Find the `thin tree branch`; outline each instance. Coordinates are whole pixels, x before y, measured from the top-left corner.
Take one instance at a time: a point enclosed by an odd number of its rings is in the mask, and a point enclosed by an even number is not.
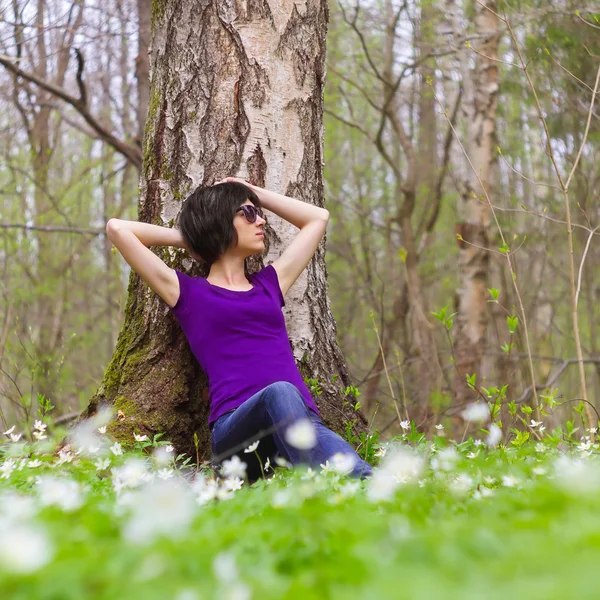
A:
[[[75,108],[101,139],[111,146],[125,157],[139,170],[142,164],[142,158],[140,149],[136,147],[121,141],[97,121],[91,114],[85,104],[85,98],[76,98],[67,93],[65,90],[50,83],[31,73],[27,73],[21,69],[13,62],[11,58],[4,55],[0,55],[0,63],[8,70],[15,75],[35,84],[63,100]]]

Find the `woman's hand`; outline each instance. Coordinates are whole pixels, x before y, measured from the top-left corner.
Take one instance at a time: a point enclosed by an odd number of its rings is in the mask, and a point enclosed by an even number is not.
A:
[[[222,180],[217,182],[217,184],[228,182],[236,182],[241,183],[254,190],[255,190],[256,186],[254,186],[246,181],[240,178],[234,177],[227,177]]]

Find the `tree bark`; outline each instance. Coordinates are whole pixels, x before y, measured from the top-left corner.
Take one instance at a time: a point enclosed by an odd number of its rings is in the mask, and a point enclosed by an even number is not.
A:
[[[199,185],[210,185],[226,176],[240,176],[254,184],[322,206],[323,129],[322,124],[325,46],[328,12],[327,0],[226,3],[213,1],[180,0],[153,3],[151,54],[151,88],[144,142],[139,221],[173,227],[183,200]],[[189,349],[187,341],[165,303],[132,271],[130,276],[125,321],[104,380],[83,416],[89,416],[105,403],[122,412],[108,429],[118,439],[130,442],[134,430],[151,434],[162,430],[179,451],[194,454],[193,433],[198,432],[201,459],[210,457],[210,436],[207,425],[209,407],[206,378]],[[324,239],[308,267],[287,294],[285,314],[291,345],[302,375],[318,381],[322,392],[315,397],[325,423],[345,438],[345,422],[355,420],[354,433],[366,431],[366,418],[344,402],[344,390],[350,383],[343,357],[336,342],[336,327],[329,305]],[[248,261],[249,272],[273,261],[297,234],[297,228],[270,213],[265,255]],[[193,275],[207,275],[182,249],[153,248],[164,261]]]
[[[492,198],[492,169],[494,158],[496,109],[499,84],[498,53],[498,20],[491,11],[497,12],[496,0],[487,0],[484,7],[477,2],[472,3],[475,16],[475,31],[484,37],[477,45],[477,53],[474,57],[475,69],[468,68],[466,55],[462,54],[462,70],[465,99],[463,106],[465,110],[467,138],[465,146],[473,168],[469,168],[462,186],[457,231],[459,235],[459,286],[457,292],[457,309],[455,347],[455,356],[458,372],[455,383],[456,399],[459,404],[473,397],[474,392],[467,386],[466,375],[479,374],[484,345],[487,315],[488,282],[489,272],[488,231],[491,217],[491,209],[483,194],[482,186]]]

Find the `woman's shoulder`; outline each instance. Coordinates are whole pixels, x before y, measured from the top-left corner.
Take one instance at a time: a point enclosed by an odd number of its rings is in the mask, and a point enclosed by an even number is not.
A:
[[[282,294],[277,273],[272,264],[270,264],[263,267],[263,268],[251,275],[251,282],[254,284],[258,283],[264,287],[268,292],[272,296],[276,299],[281,307],[285,306],[285,301]]]

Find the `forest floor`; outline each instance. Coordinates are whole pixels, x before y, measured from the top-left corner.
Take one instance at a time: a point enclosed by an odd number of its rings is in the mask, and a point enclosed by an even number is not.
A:
[[[377,449],[380,460],[372,479],[361,481],[348,478],[335,460],[319,471],[276,467],[274,476],[248,486],[242,482],[243,468],[237,461],[228,464],[228,477],[213,479],[209,472],[199,473],[192,482],[182,476],[183,457],[176,457],[166,441],[141,439],[128,451],[102,436],[85,451],[63,451],[56,457],[43,425],[39,423],[37,439],[29,443],[7,434],[0,448],[0,597],[5,600],[160,599],[172,600],[310,598],[411,599],[576,599],[600,597],[596,575],[600,565],[600,466],[596,445],[586,437],[567,444],[556,431],[537,442],[493,449],[472,438],[459,445],[440,435],[433,440],[400,438]]]

